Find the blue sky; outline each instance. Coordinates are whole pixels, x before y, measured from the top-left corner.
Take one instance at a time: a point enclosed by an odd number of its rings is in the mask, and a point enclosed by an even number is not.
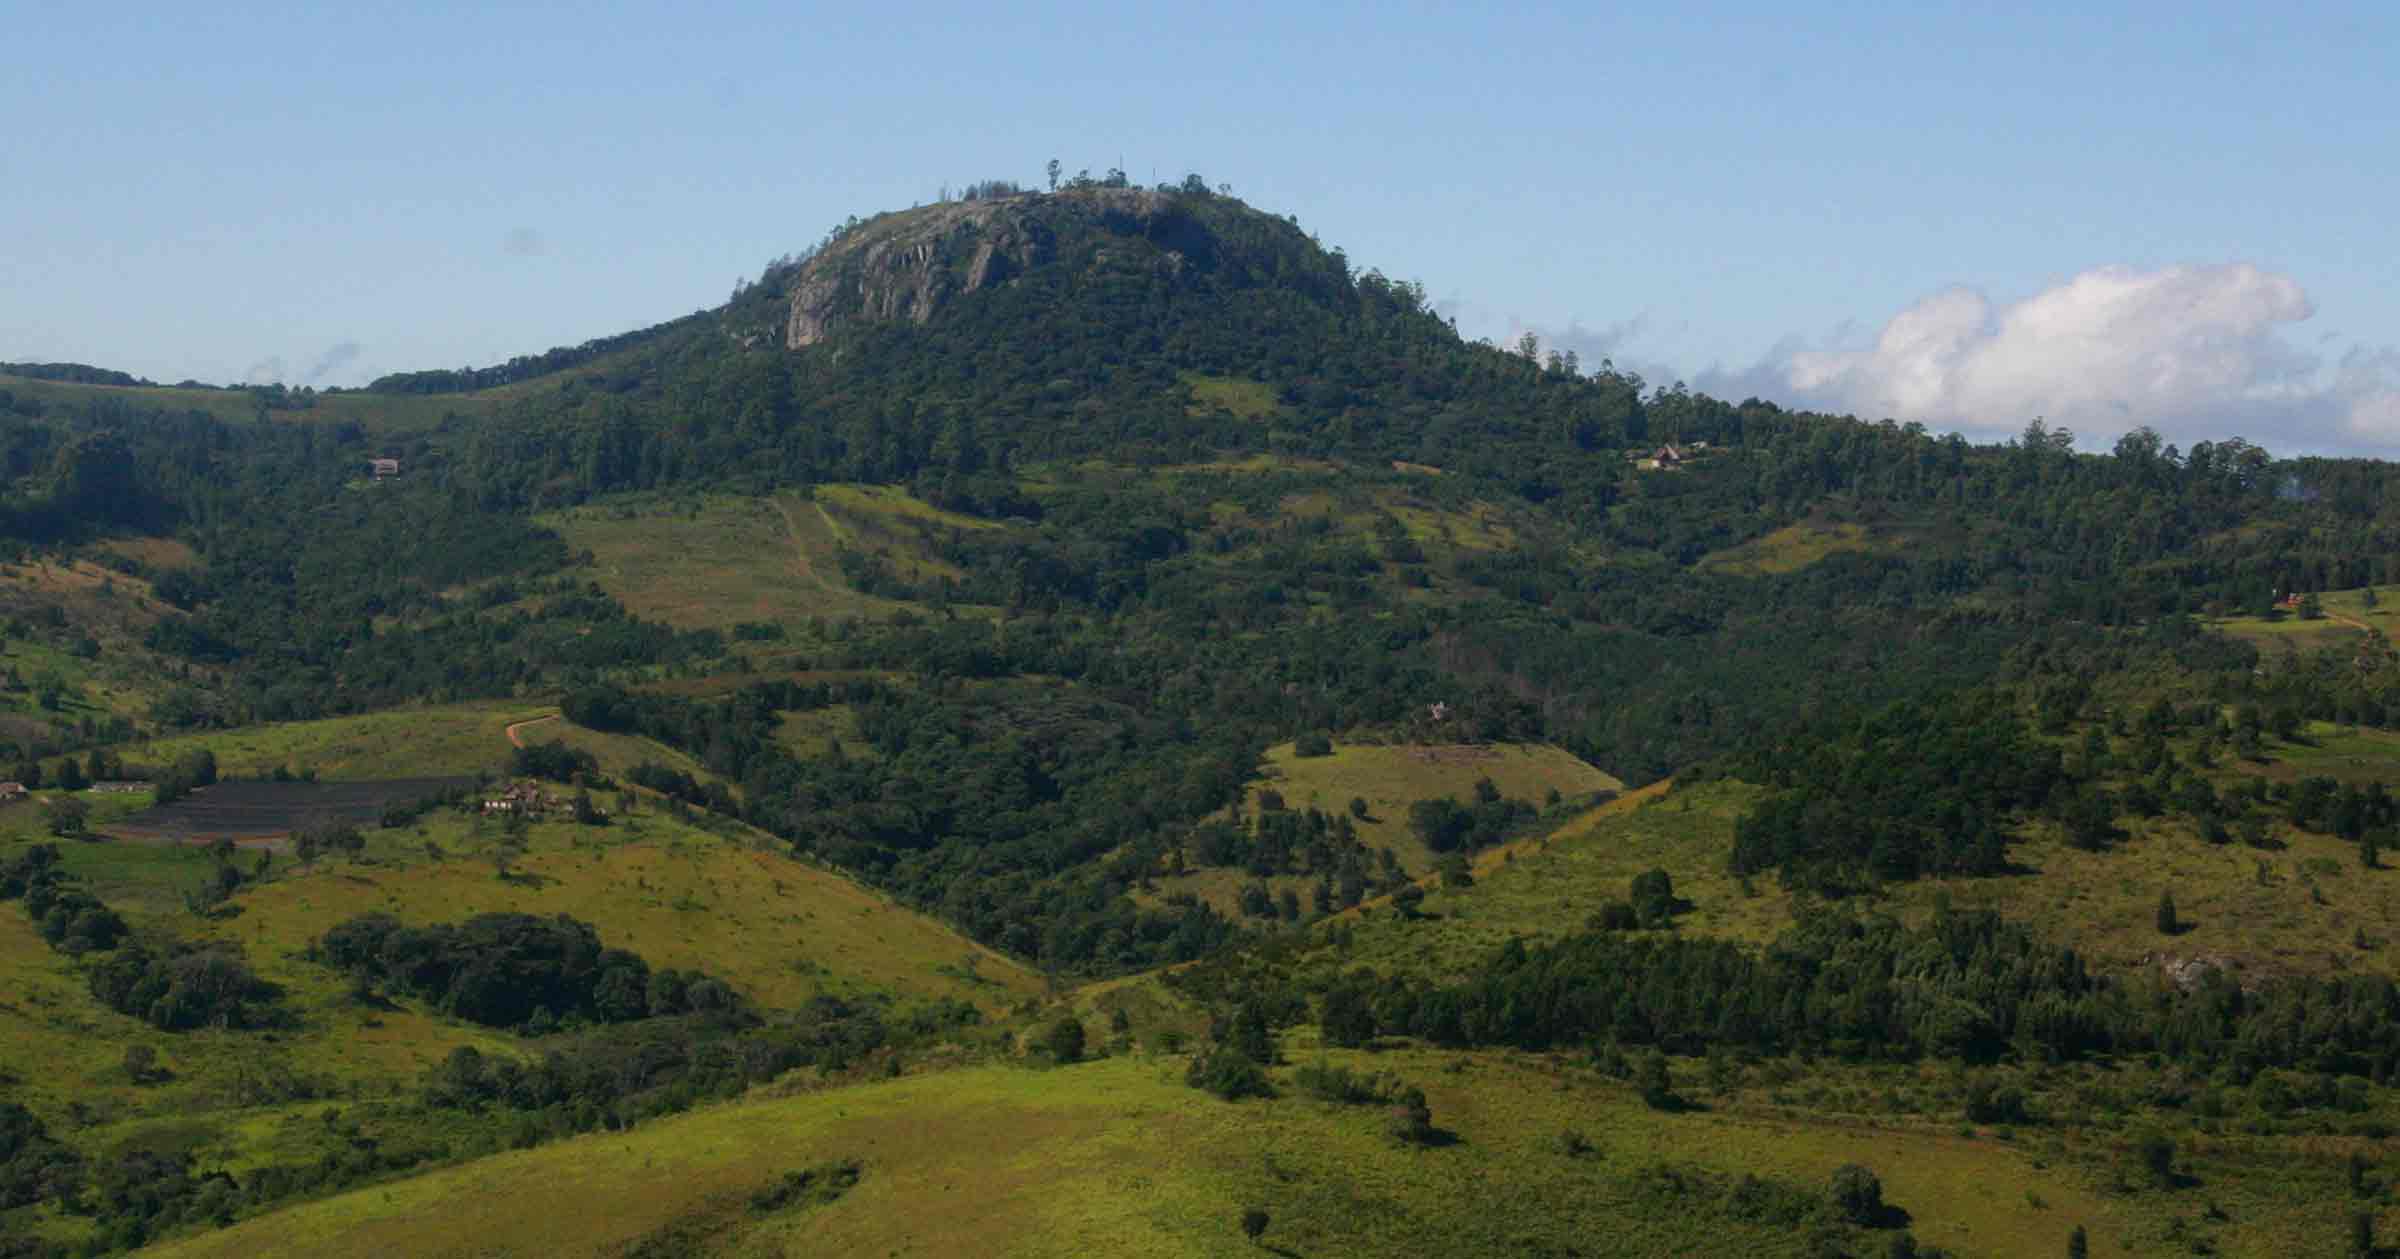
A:
[[[0,23],[0,360],[82,360],[154,377],[356,384],[385,371],[481,363],[647,324],[716,303],[771,256],[803,247],[845,216],[931,200],[943,183],[1117,164],[1144,182],[1198,171],[1397,277],[1420,279],[1471,336],[1522,332],[1709,389],[1984,431],[2012,431],[2038,413],[2102,442],[2138,422],[2183,439],[2237,432],[2281,449],[2400,450],[2400,174],[2400,6],[2174,4],[1469,6],[1124,5],[668,6],[11,6]]]

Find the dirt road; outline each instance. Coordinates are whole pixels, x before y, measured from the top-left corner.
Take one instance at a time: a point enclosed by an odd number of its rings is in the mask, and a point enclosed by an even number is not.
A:
[[[529,727],[549,722],[561,720],[558,714],[551,714],[514,723],[506,727],[506,736],[513,747],[522,749],[525,745],[519,732]]]

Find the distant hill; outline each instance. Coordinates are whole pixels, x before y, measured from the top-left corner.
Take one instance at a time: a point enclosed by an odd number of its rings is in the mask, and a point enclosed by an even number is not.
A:
[[[75,363],[0,363],[0,374],[30,379],[84,384],[126,386],[154,386],[155,382],[133,376],[127,373]]]

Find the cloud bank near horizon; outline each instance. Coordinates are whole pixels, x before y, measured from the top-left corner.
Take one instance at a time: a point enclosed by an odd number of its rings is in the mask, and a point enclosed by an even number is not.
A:
[[[2182,444],[2239,435],[2279,450],[2390,454],[2400,450],[2400,349],[2354,344],[2339,353],[2302,349],[2288,336],[2315,313],[2309,297],[2296,281],[2247,263],[2144,268],[2100,266],[2020,300],[2000,302],[1973,288],[1954,287],[1923,298],[1886,321],[1869,345],[1837,349],[1786,343],[1749,370],[1701,372],[1694,386],[1721,397],[1761,396],[1805,408],[1916,422],[1981,438],[2013,434],[2035,417],[2077,431],[2084,445],[2105,447],[2118,434],[2145,425]]]

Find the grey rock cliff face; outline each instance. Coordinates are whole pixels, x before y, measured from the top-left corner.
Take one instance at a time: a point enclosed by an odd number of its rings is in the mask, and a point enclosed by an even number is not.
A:
[[[858,229],[803,266],[791,286],[785,344],[795,350],[815,345],[852,323],[926,322],[957,297],[1003,284],[1056,258],[1057,236],[1051,221],[1063,215],[1086,219],[1107,230],[1135,233],[1162,208],[1158,194],[1136,189],[1108,189],[991,201],[943,204],[891,216]]]

